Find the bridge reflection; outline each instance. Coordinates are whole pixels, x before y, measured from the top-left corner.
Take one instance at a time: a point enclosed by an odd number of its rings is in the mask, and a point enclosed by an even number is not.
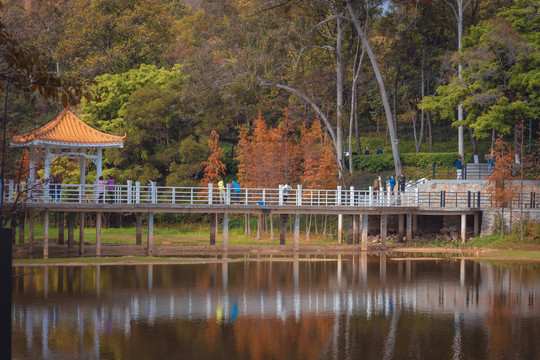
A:
[[[63,350],[81,358],[100,358],[104,339],[116,336],[126,339],[130,337],[134,327],[146,326],[153,327],[165,323],[213,323],[217,326],[234,326],[239,321],[275,321],[300,324],[310,318],[328,323],[330,342],[339,343],[355,341],[350,337],[357,322],[386,321],[382,358],[393,358],[400,318],[404,313],[449,319],[453,323],[452,350],[458,357],[462,355],[463,328],[480,322],[489,328],[495,311],[503,311],[507,317],[525,317],[538,318],[540,314],[540,270],[537,266],[524,264],[507,267],[501,267],[461,260],[421,260],[393,259],[383,253],[380,257],[363,254],[346,256],[280,259],[224,259],[217,263],[190,265],[164,265],[16,268],[13,299],[14,355],[24,338],[24,353],[38,355],[43,358],[54,358]],[[72,340],[65,345],[61,337]]]

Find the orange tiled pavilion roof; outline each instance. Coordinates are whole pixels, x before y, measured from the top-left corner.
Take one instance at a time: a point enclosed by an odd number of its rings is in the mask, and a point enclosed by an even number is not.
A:
[[[41,146],[45,145],[79,147],[123,147],[123,142],[126,135],[122,137],[101,132],[91,127],[78,118],[72,111],[66,108],[62,112],[49,122],[40,128],[23,135],[14,136],[11,140],[12,145],[26,146],[31,145]]]

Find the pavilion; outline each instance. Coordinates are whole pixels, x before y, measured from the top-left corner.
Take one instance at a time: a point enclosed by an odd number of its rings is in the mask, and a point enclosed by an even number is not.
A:
[[[85,185],[86,165],[87,158],[96,162],[97,172],[97,179],[102,175],[102,157],[103,149],[110,148],[123,148],[124,140],[126,136],[118,136],[104,133],[97,130],[86,124],[75,115],[69,108],[65,108],[62,112],[50,121],[41,127],[25,134],[12,137],[10,142],[12,146],[24,146],[29,147],[30,159],[30,165],[28,181],[31,185],[36,181],[35,176],[36,156],[41,152],[40,149],[44,148],[44,159],[45,167],[44,182],[50,178],[50,169],[52,160],[56,157],[61,156],[66,156],[80,159],[80,183]]]

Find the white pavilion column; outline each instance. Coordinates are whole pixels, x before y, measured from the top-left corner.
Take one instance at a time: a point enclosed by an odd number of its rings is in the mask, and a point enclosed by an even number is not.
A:
[[[45,148],[45,167],[44,180],[46,180],[50,178],[50,170],[51,160],[50,151],[50,147],[47,145]]]
[[[102,177],[102,148],[97,148],[97,169],[97,178],[98,180],[101,175]]]
[[[32,184],[35,182],[35,148],[32,144],[29,149],[29,158],[30,156],[29,163],[29,176],[28,181],[31,185]]]
[[[86,150],[83,148],[81,148],[80,153],[81,151],[80,168],[80,184],[85,184],[86,163]]]

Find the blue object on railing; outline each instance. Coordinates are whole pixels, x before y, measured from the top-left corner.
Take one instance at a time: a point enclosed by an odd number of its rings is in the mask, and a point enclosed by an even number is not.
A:
[[[266,202],[258,202],[258,205],[266,205]]]

